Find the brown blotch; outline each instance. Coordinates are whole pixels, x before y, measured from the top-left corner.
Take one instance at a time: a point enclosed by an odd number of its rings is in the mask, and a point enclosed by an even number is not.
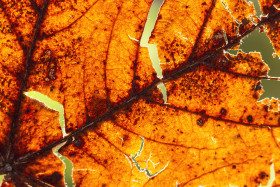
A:
[[[72,152],[70,152],[69,155],[70,157],[75,158],[76,157],[76,153]]]
[[[55,87],[56,86],[51,86],[50,91],[52,92]]]
[[[225,108],[221,108],[220,113],[222,115],[226,115],[227,111]]]
[[[256,94],[253,94],[253,98],[258,99],[259,98],[258,94],[254,93]]]
[[[262,179],[263,179],[269,176],[268,174],[267,174],[263,171],[259,173],[259,178]]]
[[[202,126],[204,125],[205,121],[201,118],[200,117],[197,121],[197,125]]]
[[[214,33],[213,38],[215,40],[219,40],[224,39],[224,34],[222,30],[218,30],[218,31]]]
[[[242,21],[243,26],[244,25],[246,25],[251,22],[246,18],[245,17]]]
[[[30,107],[29,109],[28,107],[25,111],[25,114],[29,114],[31,111]]]
[[[55,80],[56,79],[56,75],[57,65],[55,61],[56,60],[53,60],[49,62],[48,66],[48,70],[47,75],[45,79],[45,81]]]
[[[255,84],[254,89],[255,90],[257,91],[262,89],[261,82],[257,82],[259,83]]]
[[[263,107],[266,113],[267,111],[268,113],[269,106],[268,105],[264,105]]]
[[[77,138],[77,136],[73,141],[73,145],[78,148],[82,148],[84,146],[84,142],[81,138]]]
[[[250,115],[248,115],[247,117],[247,121],[250,123],[253,122],[253,117]]]
[[[126,135],[123,135],[122,141],[122,145],[123,147],[125,143],[127,143],[125,142],[129,140],[129,136],[125,134]]]
[[[49,48],[48,50],[46,50],[42,56],[41,55],[40,59],[42,62],[46,62],[50,61],[51,58],[53,53]]]

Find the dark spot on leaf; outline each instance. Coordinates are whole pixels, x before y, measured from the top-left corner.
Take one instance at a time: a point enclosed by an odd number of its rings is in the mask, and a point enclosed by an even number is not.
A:
[[[254,90],[256,90],[257,91],[262,89],[261,82],[259,82],[255,85]]]
[[[162,19],[162,15],[160,14],[159,13],[158,19]]]
[[[241,137],[239,133],[236,137],[239,138]]]
[[[251,22],[246,18],[245,17],[242,21],[243,26],[244,25],[246,25]]]
[[[253,94],[253,98],[258,99],[259,98],[258,94],[254,93],[256,94]]]
[[[247,121],[250,123],[253,122],[253,117],[250,115],[248,115],[247,117]]]
[[[187,6],[186,4],[186,8],[189,8],[188,4]]]
[[[162,134],[161,139],[164,139],[166,137],[163,135]]]
[[[218,31],[214,33],[213,38],[215,40],[219,40],[224,39],[223,31],[219,30]]]
[[[82,38],[80,36],[78,39],[78,42],[81,42],[82,40]]]
[[[70,152],[69,155],[70,157],[75,158],[76,157],[76,153],[72,152]]]
[[[104,164],[107,164],[108,162],[108,160],[106,158],[104,161]]]
[[[83,140],[79,138],[75,138],[75,141],[74,139],[73,144],[75,147],[82,148],[84,144]]]
[[[202,126],[204,125],[205,121],[201,118],[200,117],[197,121],[197,125]]]
[[[171,61],[167,58],[166,61],[168,63]]]
[[[268,112],[269,107],[267,105],[263,105],[265,106],[263,107],[266,113],[267,112]]]
[[[140,77],[139,76],[135,76],[135,80],[140,80]]]
[[[50,91],[52,92],[55,87],[53,86],[51,86]]]
[[[220,114],[222,115],[226,115],[227,111],[226,109],[222,108],[221,107]]]
[[[234,165],[233,164],[232,169],[236,169],[236,165]]]
[[[278,119],[278,125],[280,125],[280,116]]]
[[[32,109],[28,108],[25,110],[25,114],[29,114],[31,110]]]
[[[51,58],[53,53],[52,52],[49,48],[48,50],[46,50],[43,54],[40,59],[41,59],[42,62],[46,62],[50,61]]]
[[[102,187],[106,187],[107,185],[106,184],[102,184]]]
[[[268,177],[268,175],[264,172],[263,171],[259,173],[260,180],[261,179],[265,179],[263,178]]]

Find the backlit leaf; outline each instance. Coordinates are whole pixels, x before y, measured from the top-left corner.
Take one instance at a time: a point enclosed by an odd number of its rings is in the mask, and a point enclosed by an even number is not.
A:
[[[279,100],[275,98],[268,98],[258,101],[263,92],[261,80],[280,80],[268,75],[269,67],[262,59],[261,54],[256,52],[245,53],[240,49],[236,56],[225,51],[231,49],[238,50],[243,38],[257,29],[267,34],[279,56],[279,34],[280,6],[278,1],[260,0],[259,3],[264,16],[258,19],[252,2],[243,0],[154,1],[150,0],[103,0],[60,1],[46,0],[0,0],[0,77],[1,83],[0,128],[0,174],[6,175],[1,186],[75,186],[100,186],[266,186],[279,185],[280,181],[280,131]],[[152,18],[148,17],[150,8],[155,6],[160,9],[155,25],[148,42],[143,33]],[[160,62],[163,78],[159,69],[155,70],[156,62]],[[68,169],[67,160],[73,162],[73,168]],[[55,107],[47,103],[52,101],[59,106]],[[68,170],[73,171],[72,175],[66,174]],[[44,101],[38,97],[46,97]]]

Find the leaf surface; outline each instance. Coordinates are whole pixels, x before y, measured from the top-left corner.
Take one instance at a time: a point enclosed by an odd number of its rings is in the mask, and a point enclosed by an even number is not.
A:
[[[262,93],[261,80],[278,78],[268,76],[269,67],[263,61],[260,54],[255,52],[245,53],[240,50],[236,56],[225,52],[229,49],[238,49],[242,39],[258,28],[265,29],[279,55],[278,42],[280,12],[276,1],[261,0],[260,5],[265,16],[259,20],[255,13],[253,4],[242,0],[229,1],[225,0],[172,1],[166,0],[162,6],[149,42],[151,44],[156,44],[164,75],[162,79],[157,78],[147,47],[141,47],[140,43],[150,7],[156,2],[139,0],[131,1],[46,1],[36,0],[14,2],[1,0],[0,28],[1,48],[1,88],[0,173],[6,175],[2,186],[65,186],[65,165],[52,151],[62,146],[58,151],[73,162],[73,179],[77,186],[170,186],[174,185],[191,186],[209,185],[214,186],[256,186],[268,184],[271,179],[274,185],[279,184],[280,161],[279,156],[279,101],[274,98],[257,101]],[[36,91],[62,104],[64,108],[66,135],[59,122],[59,113],[40,102],[25,95],[28,91]],[[156,87],[162,83],[166,86],[168,100],[164,103],[161,91]],[[275,171],[275,180],[270,172],[272,165]]]

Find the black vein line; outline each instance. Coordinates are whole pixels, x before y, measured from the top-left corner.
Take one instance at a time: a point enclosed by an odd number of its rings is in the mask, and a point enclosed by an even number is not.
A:
[[[127,156],[129,155],[123,151],[115,145],[109,140],[99,132],[94,131],[96,134],[97,135],[101,138],[105,140],[103,141],[105,141],[110,145],[123,154]]]
[[[179,186],[184,186],[191,182],[192,181],[196,180],[204,176],[215,172],[221,169],[235,165],[241,165],[249,163],[247,162],[255,161],[259,156],[253,159],[249,159],[240,163],[232,163],[222,166],[216,168],[210,171],[203,173],[202,174],[187,181],[183,183],[181,183],[177,186],[181,187]]]
[[[260,21],[257,25],[230,42],[225,46],[218,49],[214,52],[210,54],[207,54],[196,61],[193,61],[183,66],[179,69],[168,75],[161,80],[159,79],[155,80],[152,84],[133,96],[133,97],[129,98],[122,103],[115,107],[111,109],[96,119],[90,122],[79,128],[63,138],[54,143],[47,146],[33,153],[24,155],[16,160],[14,163],[19,164],[28,160],[45,152],[77,135],[99,123],[107,119],[113,114],[118,111],[126,107],[139,99],[144,96],[149,92],[150,92],[154,89],[157,89],[158,84],[163,82],[167,82],[173,78],[182,75],[187,70],[195,67],[203,63],[208,60],[213,59],[222,54],[223,51],[231,48],[237,44],[245,37],[259,27],[266,23],[271,21],[279,16],[280,12],[278,12]]]
[[[33,9],[35,10],[37,14],[40,14],[40,9],[36,2],[33,0],[29,0]]]
[[[10,18],[6,11],[5,12],[6,7],[4,7],[4,4],[2,0],[0,0],[0,6],[2,9],[6,18],[8,21],[11,27],[12,33],[16,36],[16,40],[23,51],[25,55],[26,53],[27,55],[27,49],[25,45],[23,45],[20,38],[21,38],[17,31],[16,30],[13,22]]]
[[[37,40],[37,37],[39,33],[40,29],[40,24],[42,23],[43,19],[44,16],[49,3],[48,0],[45,0],[43,5],[42,6],[41,11],[36,22],[32,42],[27,54],[26,60],[25,71],[22,79],[22,83],[20,89],[18,99],[18,103],[17,101],[15,112],[13,117],[12,122],[11,130],[9,138],[9,142],[7,146],[6,159],[6,161],[8,161],[12,160],[11,150],[13,149],[13,143],[16,132],[16,128],[18,121],[20,109],[22,103],[23,97],[23,92],[25,88],[27,80],[29,66],[32,60],[32,56],[35,48],[35,44]]]
[[[225,73],[231,74],[237,77],[241,77],[246,78],[258,80],[264,79],[269,80],[280,80],[280,77],[263,76],[251,75],[249,75],[237,72],[230,71],[230,68],[229,70],[225,69],[222,68],[224,67],[219,67],[214,65],[210,63],[204,63],[202,64],[209,68],[213,69],[218,70]]]
[[[106,166],[99,160],[103,160],[101,159],[96,156],[95,156],[92,154],[84,150],[79,148],[83,153],[84,154],[85,154],[92,159],[99,165],[101,166],[106,170],[107,170]]]
[[[207,14],[204,20],[198,35],[197,37],[191,53],[191,54],[188,59],[188,62],[192,61],[194,57],[195,54],[196,56],[195,50],[197,50],[197,47],[199,43],[199,39],[200,40],[205,29],[206,25],[207,24],[213,9],[214,9],[216,2],[216,0],[213,0],[209,9],[207,12]]]
[[[237,124],[249,127],[262,128],[268,128],[266,129],[275,128],[280,128],[280,127],[278,124],[277,126],[271,125],[264,125],[266,124],[261,125],[253,124],[230,120],[231,119],[226,119],[218,117],[212,116],[202,113],[189,110],[167,104],[161,103],[156,101],[148,100],[148,102],[161,106],[174,109],[175,110],[177,110],[192,113],[190,114],[194,114],[207,117],[211,119],[213,119],[217,121],[222,121],[224,122]]]
[[[171,80],[175,77],[181,76],[186,70],[191,68],[196,67],[201,64],[205,64],[204,65],[213,59],[214,59],[220,56],[225,51],[233,47],[238,44],[242,39],[251,33],[256,29],[267,23],[272,22],[270,21],[277,18],[280,16],[280,12],[277,12],[269,17],[262,20],[256,25],[250,29],[245,32],[241,35],[230,42],[226,45],[218,49],[212,53],[210,54],[206,54],[199,59],[195,61],[196,60],[193,60],[184,65],[180,68],[174,71],[168,75],[164,77],[163,77],[162,81],[163,83],[167,82]],[[161,82],[158,80],[157,80],[157,81]]]
[[[83,90],[83,98],[85,105],[86,121],[87,124],[89,121],[89,117],[88,102],[86,97],[85,88],[85,77],[86,73],[85,68],[85,62],[87,62],[87,60],[86,60],[84,61],[83,62],[82,68],[83,72],[83,79],[82,77],[83,81],[83,86],[82,84]],[[63,106],[65,106],[64,104]]]
[[[135,88],[136,84],[136,75],[137,67],[138,63],[137,65],[139,55],[140,43],[137,45],[136,55],[135,60],[133,62],[133,78],[131,83],[132,87],[131,85],[130,97],[133,97],[134,96],[136,92]],[[140,41],[142,37],[143,33],[142,31],[142,33],[139,40]]]
[[[21,178],[23,178],[27,181],[29,181],[26,183],[32,184],[30,185],[34,184],[44,187],[53,187],[53,185],[50,185],[44,182],[43,182],[40,180],[31,176],[27,176],[20,172],[16,171],[14,171],[14,175],[16,175]]]
[[[200,150],[198,151],[203,150],[213,150],[224,149],[225,147],[210,148],[200,147],[202,148],[191,146],[185,146],[181,144],[177,144],[165,142],[163,142],[156,140],[150,138],[139,134],[118,124],[116,121],[113,121],[115,126],[116,126],[126,131],[138,136],[142,136],[145,139],[152,142],[159,143],[159,144],[171,146],[184,148],[187,149],[191,149]]]
[[[110,45],[111,45],[112,37],[114,32],[114,28],[119,15],[121,10],[121,6],[120,8],[119,6],[117,14],[114,21],[112,25],[112,27],[108,40],[109,40],[106,51],[107,51],[106,56],[104,62],[104,80],[105,84],[106,98],[107,108],[109,111],[112,107],[112,105],[110,99],[110,91],[107,85],[107,63],[109,55]]]

